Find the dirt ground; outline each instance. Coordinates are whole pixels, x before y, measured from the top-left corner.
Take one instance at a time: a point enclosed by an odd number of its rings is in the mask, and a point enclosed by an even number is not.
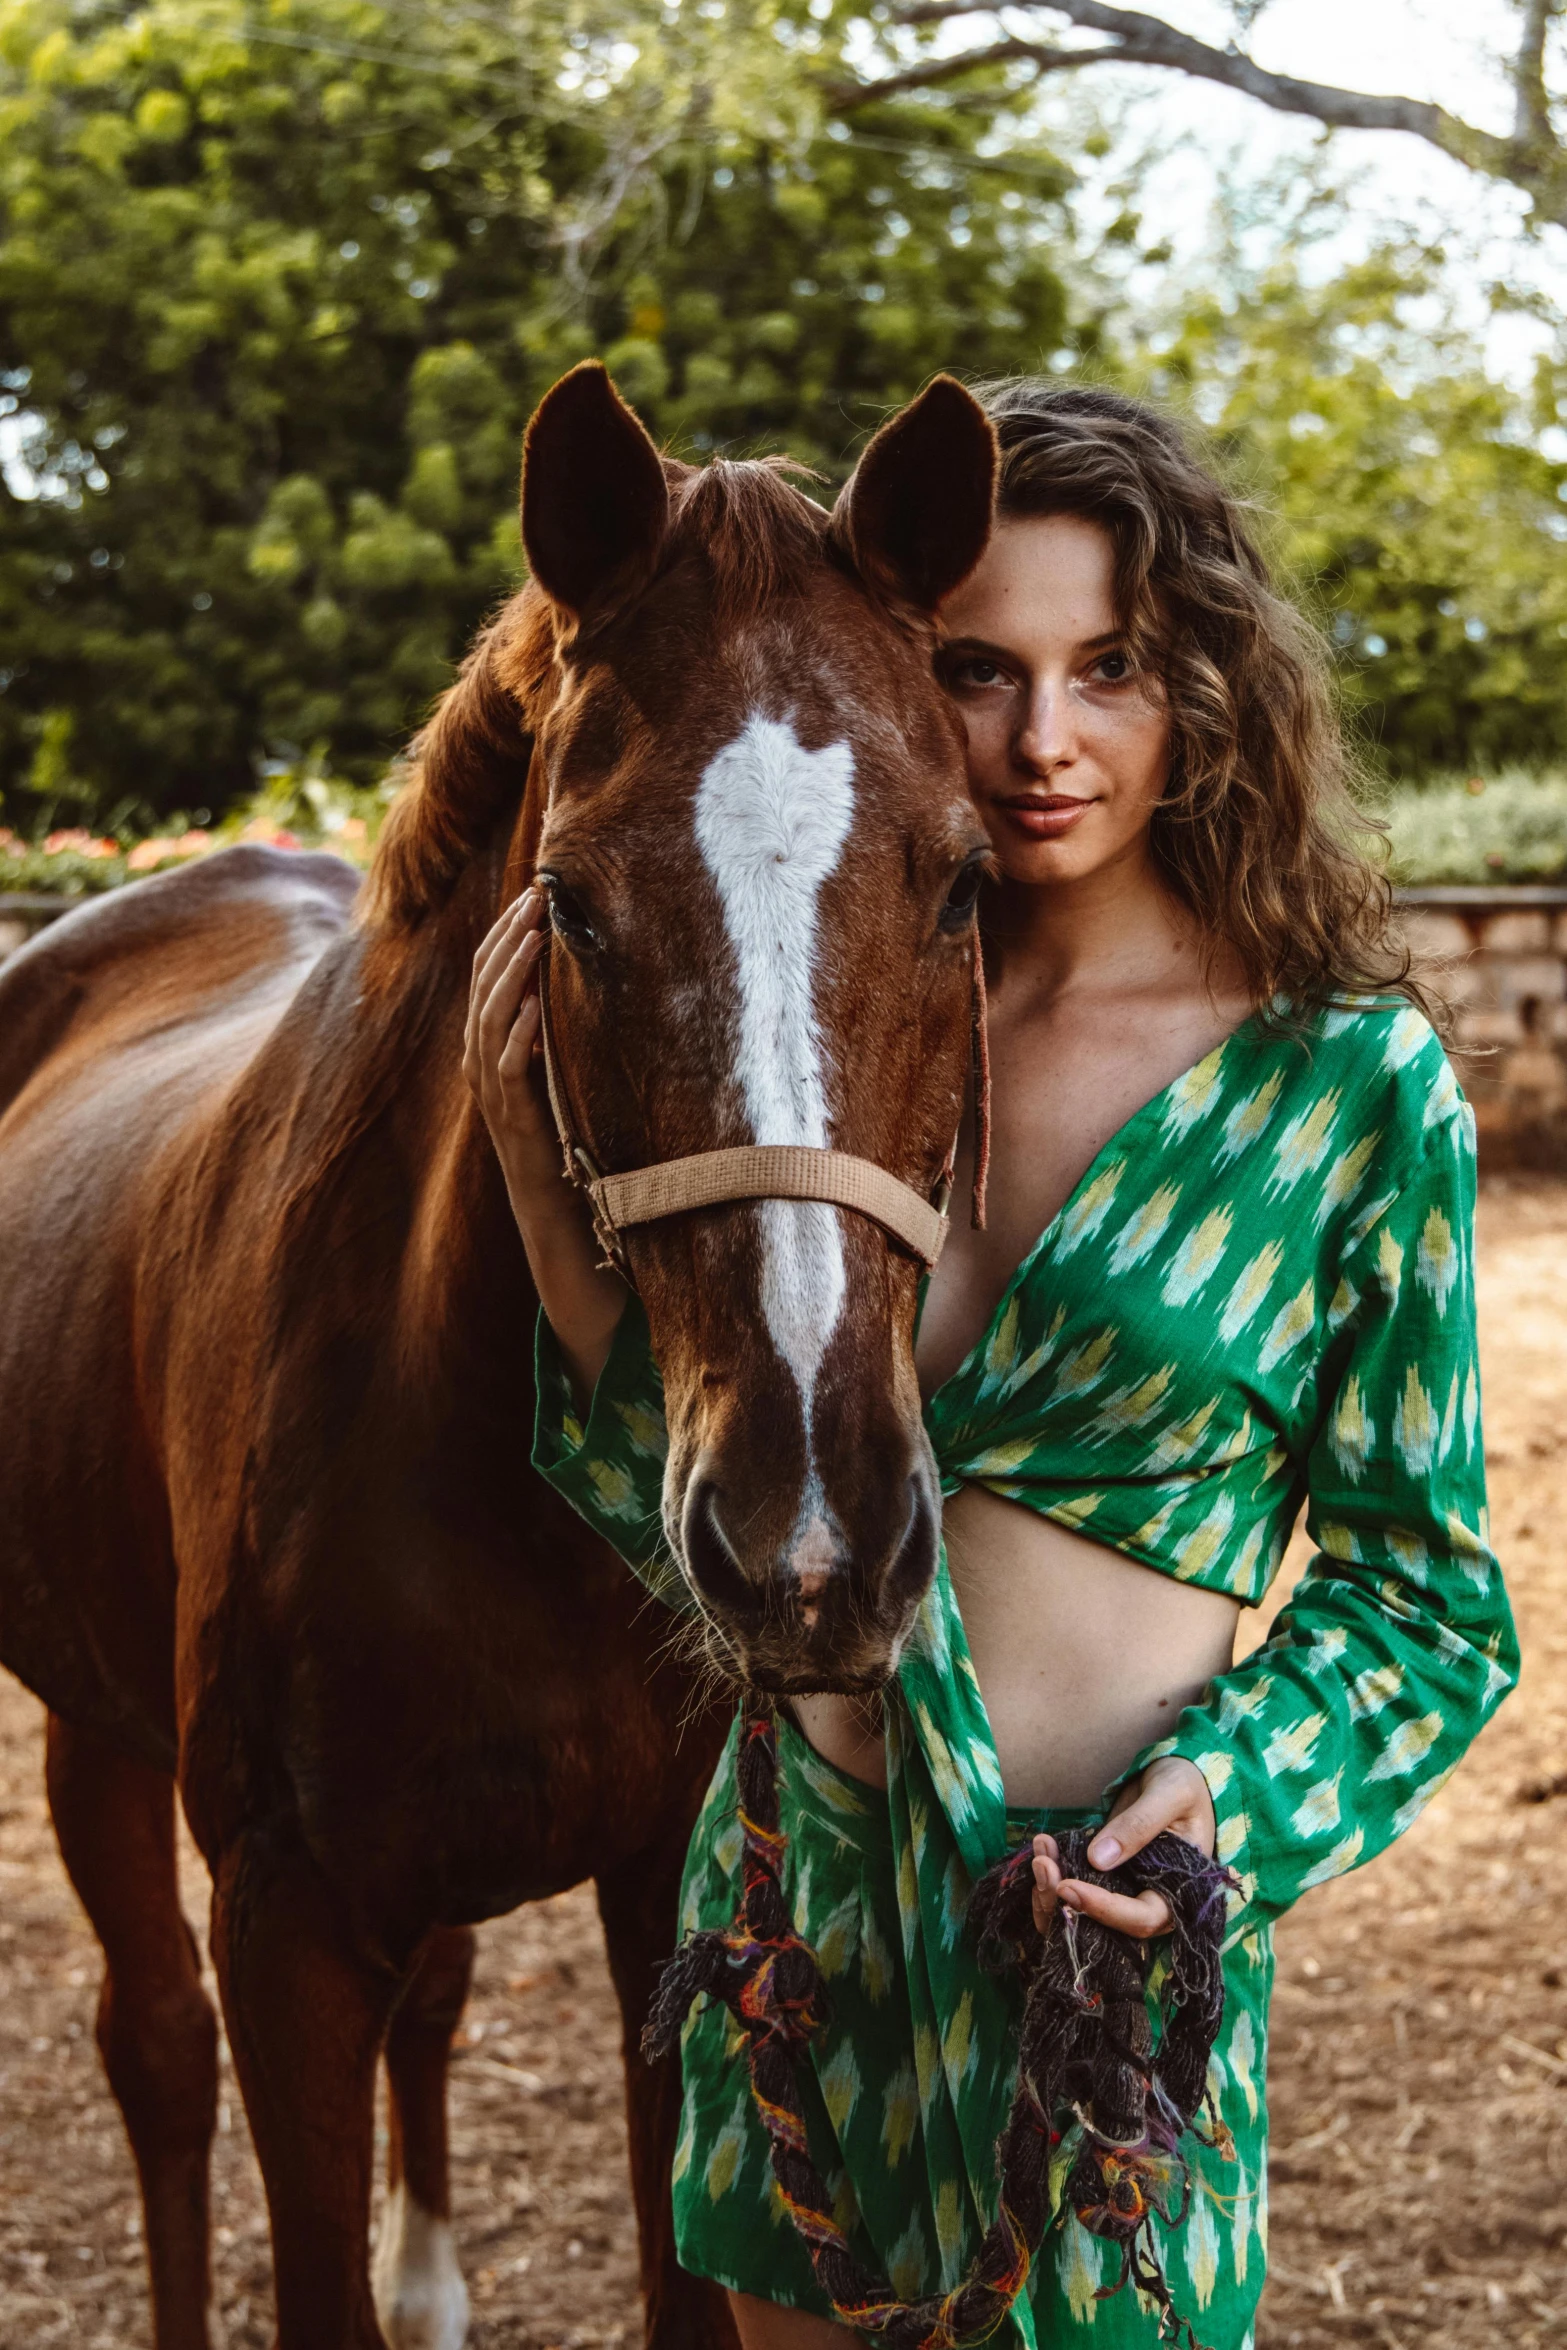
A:
[[[1523,1628],[1527,1679],[1462,1772],[1398,1849],[1371,1869],[1310,1896],[1281,1928],[1273,2048],[1273,2263],[1257,2350],[1369,2343],[1395,2350],[1498,2350],[1567,2342],[1567,1558],[1558,1530],[1567,1522],[1567,1186],[1519,1179],[1485,1185],[1480,1213],[1487,1426],[1494,1527]],[[474,2301],[474,2350],[566,2350],[639,2341],[633,2237],[628,2217],[614,2012],[591,1895],[583,1890],[484,1929],[476,1993],[454,2078],[455,2222]],[[0,1679],[0,2350],[145,2350],[149,2342],[133,2170],[91,2041],[98,1954],[58,1864],[41,1796],[38,1707]],[[263,2350],[271,2338],[268,2248],[258,2176],[228,2073],[215,2160],[216,2271],[231,2350]],[[189,1914],[204,1917],[205,1878],[192,1858],[186,1884]]]

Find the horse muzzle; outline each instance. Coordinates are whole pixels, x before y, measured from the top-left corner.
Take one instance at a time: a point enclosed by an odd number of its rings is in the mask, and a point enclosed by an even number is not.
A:
[[[893,1673],[916,1612],[935,1573],[940,1543],[939,1488],[928,1459],[918,1459],[873,1509],[857,1508],[851,1531],[808,1493],[797,1522],[784,1542],[762,1547],[745,1539],[750,1513],[714,1472],[718,1464],[700,1461],[688,1482],[680,1518],[679,1548],[686,1573],[736,1678],[776,1694],[857,1693],[882,1688]]]

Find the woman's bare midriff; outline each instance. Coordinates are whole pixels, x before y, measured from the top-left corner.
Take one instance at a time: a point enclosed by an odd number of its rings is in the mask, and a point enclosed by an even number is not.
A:
[[[1144,1747],[1164,1736],[1182,1709],[1231,1664],[1240,1604],[1224,1595],[1177,1582],[977,1487],[966,1487],[945,1505],[944,1526],[950,1572],[991,1725],[1009,1803],[1031,1806],[1091,1805]],[[886,1783],[878,1706],[822,1694],[792,1701],[797,1721],[811,1744],[835,1766],[873,1785]]]

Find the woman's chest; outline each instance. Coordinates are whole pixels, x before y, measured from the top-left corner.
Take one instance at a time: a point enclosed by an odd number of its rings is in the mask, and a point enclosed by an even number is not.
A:
[[[1060,1213],[1098,1157],[1141,1111],[1226,1034],[1225,1017],[1204,1000],[1200,1007],[1180,1006],[1178,1017],[1159,1020],[1143,1005],[1140,1020],[1124,1009],[1091,1016],[1047,1014],[992,1026],[992,1132],[985,1230],[975,1231],[960,1206],[926,1296],[915,1359],[927,1397],[951,1377],[984,1334],[1016,1268]],[[972,1108],[965,1121],[953,1197],[960,1204],[970,1195],[975,1137]]]

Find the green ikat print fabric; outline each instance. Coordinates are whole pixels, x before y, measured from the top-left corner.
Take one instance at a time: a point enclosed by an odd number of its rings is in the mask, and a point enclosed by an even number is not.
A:
[[[983,2190],[1015,2086],[1021,1984],[979,1971],[962,1932],[971,1877],[933,1825],[940,1815],[897,1708],[890,1727],[897,1767],[894,1796],[849,1778],[816,1753],[785,1719],[778,1724],[786,1888],[795,1928],[818,1954],[832,2005],[801,2088],[812,2153],[859,2259],[908,2298],[957,2283],[992,2212]],[[1234,1939],[1224,1956],[1225,2012],[1208,2071],[1217,2143],[1188,2142],[1187,2213],[1160,2248],[1172,2296],[1215,2350],[1235,2350],[1248,2339],[1265,2274],[1267,2226],[1265,2074],[1268,1995],[1273,1971],[1271,1929],[1260,1925]],[[688,2269],[739,2290],[832,2317],[805,2248],[772,2185],[767,2137],[754,2108],[741,2038],[727,2010],[703,2001],[684,2028],[682,2121],[672,2171],[678,2255]],[[1135,2292],[1113,2294],[1120,2254],[1062,2210],[1000,2342],[1051,2346],[1092,2327],[1091,2350],[1148,2350],[1156,2323]],[[734,1912],[740,1840],[731,1741],[692,1839],[682,1903],[682,1930],[727,1926]],[[1087,1824],[1086,1812],[1007,1811],[1005,1841]],[[1158,2037],[1161,1967],[1149,1984],[1150,2022]]]
[[[1316,1553],[1265,1644],[1216,1681],[1128,1771],[1175,1752],[1202,1770],[1216,1805],[1220,1855],[1234,1870],[1226,1980],[1245,1945],[1260,1980],[1267,1926],[1305,1889],[1374,1856],[1414,1821],[1517,1676],[1517,1644],[1486,1518],[1475,1326],[1473,1120],[1430,1025],[1408,1004],[1348,999],[1289,1026],[1257,1016],[1133,1116],[1100,1154],[1014,1275],[983,1339],[925,1410],[945,1493],[972,1481],[1165,1574],[1255,1603],[1268,1591],[1302,1502]],[[915,2065],[924,2146],[941,2148],[921,2204],[929,2290],[969,2259],[992,2212],[1011,2023],[1003,1994],[974,1964],[961,1925],[970,1885],[1007,1849],[1006,1791],[943,1558],[887,1699],[888,1813],[905,1959],[897,2021],[855,2060],[867,2074]],[[535,1464],[670,1605],[691,1604],[661,1532],[663,1398],[643,1316],[632,1303],[582,1425],[547,1324],[540,1322]],[[720,1906],[723,1767],[692,1849],[690,1874]],[[1070,2305],[1108,2346],[1130,2297]],[[880,2200],[840,2146],[840,2169],[865,2210]],[[1035,2341],[1032,2310],[1019,2303],[1011,2339]],[[1260,2177],[1244,2190],[1251,2227],[1260,2208]],[[1254,2301],[1261,2249],[1240,2269]]]

